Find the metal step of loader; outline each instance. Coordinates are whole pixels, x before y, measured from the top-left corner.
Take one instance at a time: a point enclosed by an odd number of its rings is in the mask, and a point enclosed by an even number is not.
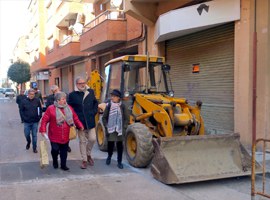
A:
[[[154,151],[154,156],[151,167],[151,172],[156,179],[166,184],[178,184],[203,181],[226,178],[250,175],[251,173],[251,157],[246,150],[241,144],[239,140],[240,138],[239,134],[224,134],[222,135],[187,136],[181,136],[169,138],[163,138],[153,139]],[[257,170],[260,171],[261,167],[258,163],[257,166]]]

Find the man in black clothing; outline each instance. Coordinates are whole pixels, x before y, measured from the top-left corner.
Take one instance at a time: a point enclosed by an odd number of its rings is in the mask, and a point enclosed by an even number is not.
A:
[[[47,97],[46,106],[47,109],[49,106],[54,104],[55,99],[55,95],[58,91],[59,93],[59,87],[56,85],[52,85],[51,88],[52,94]]]
[[[30,133],[32,136],[32,140],[33,152],[37,154],[37,135],[38,123],[42,116],[42,108],[40,100],[37,98],[35,98],[35,92],[33,89],[29,89],[28,93],[28,97],[22,101],[21,107],[23,122],[24,120],[24,132],[27,143],[26,147],[27,151],[30,147],[31,141]]]
[[[21,90],[20,93],[16,98],[16,103],[18,104],[19,112],[21,120],[21,123],[23,123],[23,121],[21,107],[23,100],[27,98],[25,94],[24,96],[24,90]]]
[[[35,87],[33,88],[35,93],[35,97],[39,99],[41,102],[42,108],[44,103],[42,95],[40,91],[40,89],[39,91],[37,87]]]
[[[94,161],[91,155],[92,149],[96,140],[95,123],[95,116],[98,110],[98,102],[95,97],[94,91],[87,87],[85,79],[81,77],[77,77],[76,82],[76,90],[70,93],[68,99],[68,104],[73,107],[74,110],[78,116],[80,120],[84,126],[84,130],[78,130],[80,149],[82,160],[81,168],[86,170],[87,166],[87,162],[92,166],[94,165]]]

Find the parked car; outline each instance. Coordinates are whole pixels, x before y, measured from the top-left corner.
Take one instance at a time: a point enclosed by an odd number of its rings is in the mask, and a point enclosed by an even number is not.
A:
[[[4,88],[0,88],[0,93],[2,93],[3,94],[5,89]]]
[[[1,93],[5,94],[7,88],[3,88],[3,92]]]
[[[15,97],[15,91],[11,88],[6,88],[5,93],[5,97]]]

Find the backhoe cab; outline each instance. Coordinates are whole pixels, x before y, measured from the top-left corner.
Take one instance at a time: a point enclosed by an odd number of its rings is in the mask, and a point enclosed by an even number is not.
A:
[[[250,159],[244,148],[240,144],[239,139],[239,135],[205,136],[204,123],[201,114],[201,110],[202,102],[198,101],[195,105],[191,106],[185,98],[176,98],[173,91],[172,84],[169,74],[170,70],[170,66],[164,64],[166,60],[162,57],[139,55],[133,55],[131,56],[123,56],[112,60],[105,64],[105,73],[102,93],[101,98],[101,102],[108,102],[110,98],[110,94],[113,89],[119,89],[123,95],[123,102],[130,111],[130,123],[124,136],[125,151],[128,162],[135,167],[146,167],[152,162],[151,167],[151,171],[154,177],[160,181],[167,184],[192,182],[244,175],[248,174],[250,167],[245,160]],[[96,126],[98,146],[103,151],[107,151],[107,143],[103,124],[100,119]],[[104,110],[106,104],[104,103],[98,106]]]

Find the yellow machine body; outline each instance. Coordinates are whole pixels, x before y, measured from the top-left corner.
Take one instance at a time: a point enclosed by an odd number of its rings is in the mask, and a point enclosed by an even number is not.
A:
[[[151,163],[151,172],[156,179],[166,184],[177,184],[248,175],[251,169],[250,162],[251,158],[240,142],[239,135],[235,134],[209,135],[205,135],[204,121],[201,112],[202,102],[197,101],[195,105],[190,105],[186,99],[177,97],[170,95],[172,90],[167,82],[170,68],[164,64],[165,58],[161,57],[141,55],[133,55],[131,56],[123,56],[112,60],[105,64],[106,83],[104,83],[103,94],[96,90],[95,94],[106,97],[100,101],[108,101],[110,97],[110,92],[114,89],[119,89],[123,95],[122,101],[130,111],[130,123],[124,136],[125,151],[128,162],[135,167],[146,167]],[[97,139],[100,150],[106,151],[107,145],[105,134],[105,129],[100,119],[97,124]],[[94,80],[91,84],[93,88],[102,88],[101,83],[96,85]],[[99,104],[100,111],[105,109],[106,103]],[[116,68],[118,74],[111,75]],[[157,81],[157,77],[163,77],[163,78]],[[259,164],[256,168],[260,169]],[[92,75],[96,76],[97,72]]]

